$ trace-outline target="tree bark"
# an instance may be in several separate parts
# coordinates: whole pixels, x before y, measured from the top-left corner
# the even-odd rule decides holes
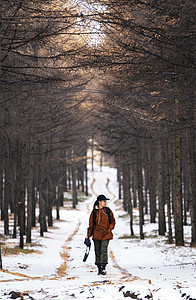
[[[172,221],[171,208],[170,191],[170,182],[169,165],[169,161],[168,144],[168,140],[165,139],[165,149],[164,153],[165,153],[164,157],[165,167],[165,194],[167,206],[167,210],[168,224],[168,240],[169,244],[171,244],[173,243],[172,228]]]
[[[87,162],[85,162],[85,195],[88,196],[88,175]]]
[[[72,170],[72,202],[73,200],[72,205],[73,206],[71,207],[76,208],[77,202],[77,186],[76,182],[77,180],[76,171],[75,156],[75,149],[72,151],[74,151],[73,154],[73,163],[71,168]]]
[[[24,201],[23,203],[22,201],[18,203],[19,207],[19,217],[20,233],[20,243],[19,245],[22,250],[24,246]]]
[[[174,206],[175,212],[174,210],[175,222],[175,244],[178,246],[182,246],[184,245],[183,226],[183,214],[182,195],[182,186],[181,167],[181,139],[180,134],[177,130],[175,138],[175,158],[174,162],[175,182],[175,195]]]
[[[39,166],[39,214],[40,232],[40,236],[43,236],[45,231],[47,231],[46,218],[45,213],[45,209],[44,194],[46,190],[47,179],[45,175],[46,175],[44,171],[45,169],[45,164],[43,156],[41,157],[40,158],[41,162]],[[39,148],[40,154],[43,150],[39,143],[40,150]]]
[[[144,143],[143,141],[143,161],[144,167],[143,165],[144,171],[144,189],[145,187],[144,198],[145,214],[148,214],[148,194],[149,188],[148,171],[148,146],[145,141]]]
[[[62,197],[62,194],[60,190],[60,186],[56,186],[55,188],[56,198],[56,220],[60,220],[60,211],[59,213],[60,205],[60,197]]]
[[[185,143],[183,139],[182,148],[182,177],[183,187],[183,191],[182,196],[183,194],[183,224],[186,225],[187,225],[187,214],[189,207],[189,188],[188,173],[188,169],[189,168],[188,163],[187,157],[188,157],[187,153],[188,149],[187,144],[185,139]],[[188,167],[187,169],[187,165]]]
[[[132,181],[132,185],[133,201],[133,207],[136,208],[138,207],[137,198],[137,167],[135,155],[133,155],[132,161],[131,166],[132,164],[132,177],[131,175]]]
[[[196,155],[195,142],[196,144],[195,137],[195,132],[194,128],[189,128],[188,131],[187,135],[188,143],[188,167],[189,177],[190,195],[191,215],[191,226],[192,230],[191,245],[192,247],[196,247]]]
[[[2,269],[3,268],[2,261],[1,248],[1,244],[0,247],[0,269]]]
[[[137,166],[137,175],[138,187],[138,191],[139,209],[139,219],[140,235],[140,239],[144,239],[143,226],[144,222],[143,207],[143,192],[142,190],[143,186],[142,173],[141,156],[141,145],[139,139],[140,138],[136,138],[136,148]]]
[[[117,169],[117,174],[118,188],[118,198],[121,199],[122,199],[121,188],[122,188],[122,184],[121,171],[120,167],[119,166]]]
[[[164,196],[164,191],[163,193],[164,187],[164,183],[163,160],[163,145],[159,139],[158,143],[157,152],[157,156],[158,174],[158,179],[157,183],[158,189],[158,201],[159,205],[158,209],[159,219],[159,235],[165,235],[166,228],[165,225],[165,221]]]
[[[149,141],[148,144],[148,163],[149,187],[149,194],[150,212],[150,222],[152,223],[156,223],[156,180],[155,165],[156,161],[155,148],[153,141]]]
[[[1,220],[3,220],[3,182],[4,172],[3,163],[3,159],[1,155],[0,157],[0,206],[1,216]]]
[[[47,184],[47,193],[48,209],[47,211],[48,215],[48,226],[52,227],[53,225],[52,210],[53,206],[52,205],[54,201],[55,203],[55,196],[54,187],[53,187],[49,173],[48,175]]]
[[[126,161],[122,169],[122,175],[123,179],[122,177],[123,183],[123,209],[128,212],[129,210],[129,197],[128,193],[129,195],[128,189],[130,189],[130,184],[127,179],[128,176],[127,171],[128,171],[126,165]]]
[[[28,173],[27,190],[27,224],[26,241],[27,243],[31,243],[31,238],[32,220],[32,206],[33,192],[35,192],[31,189],[33,189],[33,176],[34,172],[33,167],[34,167],[33,162],[33,146],[30,139],[29,148],[29,164]]]
[[[128,213],[129,211],[130,219],[130,228],[131,236],[135,235],[134,234],[133,227],[133,215],[132,202],[130,188],[130,166],[128,162],[128,157],[126,157],[126,161],[123,170],[124,168],[123,177],[123,200],[125,204],[126,202],[126,206]]]
[[[4,233],[5,235],[9,235],[9,224],[8,207],[9,199],[10,189],[9,191],[10,186],[9,169],[9,151],[7,142],[6,140],[5,161],[5,180],[4,197],[4,201],[3,206],[4,212],[3,210],[4,222]]]

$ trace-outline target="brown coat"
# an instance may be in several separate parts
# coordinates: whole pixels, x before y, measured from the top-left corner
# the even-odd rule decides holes
[[[96,220],[96,224],[94,228],[93,235],[93,240],[101,240],[101,241],[109,239],[113,239],[113,235],[112,230],[114,229],[115,225],[115,219],[112,211],[110,210],[111,219],[111,223],[109,223],[109,219],[107,214],[106,212],[106,208],[101,208],[103,209],[97,209]],[[89,238],[92,234],[93,225],[93,210],[90,215],[89,222],[89,226],[87,230],[87,235]]]

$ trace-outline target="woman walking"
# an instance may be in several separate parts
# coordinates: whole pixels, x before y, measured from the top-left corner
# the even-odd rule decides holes
[[[108,248],[109,240],[113,239],[113,235],[112,231],[115,226],[115,219],[113,213],[109,207],[107,207],[107,202],[108,198],[107,198],[102,194],[98,196],[96,201],[95,201],[93,209],[90,215],[89,222],[89,226],[87,230],[87,236],[85,240],[85,244],[89,244],[89,239],[91,235],[94,242],[95,258],[95,264],[98,268],[98,274],[106,275],[106,266],[108,263]]]

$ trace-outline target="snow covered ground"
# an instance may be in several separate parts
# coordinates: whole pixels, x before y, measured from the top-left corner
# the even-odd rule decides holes
[[[138,238],[130,239],[129,217],[122,209],[122,201],[117,199],[118,191],[118,185],[116,181],[116,170],[105,166],[100,173],[100,170],[89,171],[89,191],[92,195],[85,201],[79,203],[76,210],[69,207],[61,209],[60,214],[61,220],[54,223],[54,227],[49,229],[43,237],[39,237],[39,228],[33,229],[33,242],[39,244],[33,247],[38,253],[3,256],[3,270],[0,270],[0,299],[35,299],[87,299],[91,298],[98,299],[150,299],[163,300],[196,299],[196,248],[189,248],[190,236],[190,226],[185,227],[186,247],[177,247],[167,244],[167,237],[157,237],[157,224],[146,223],[144,230],[146,238],[142,241]],[[104,194],[111,199],[108,204],[113,211],[116,219],[116,226],[114,230],[114,238],[109,245],[109,263],[107,267],[107,276],[97,275],[97,269],[94,264],[94,254],[93,243],[87,262],[82,262],[85,250],[84,240],[90,212],[93,204],[98,194]],[[139,226],[134,223],[134,232],[137,237],[139,233]],[[15,239],[9,239],[8,243],[15,243]],[[0,234],[4,232],[1,225],[0,227]],[[134,209],[134,215],[137,216],[138,211]]]

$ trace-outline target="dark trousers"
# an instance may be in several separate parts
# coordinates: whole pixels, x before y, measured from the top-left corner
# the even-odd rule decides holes
[[[109,240],[100,241],[94,240],[95,257],[95,263],[97,266],[104,265],[108,264],[108,248]]]

